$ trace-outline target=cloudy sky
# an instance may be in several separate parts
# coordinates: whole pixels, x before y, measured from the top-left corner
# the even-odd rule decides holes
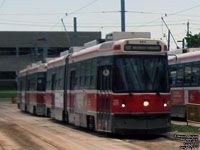
[[[102,31],[102,39],[108,33],[121,30],[120,6],[120,0],[0,0],[0,31],[64,31],[61,21],[62,17],[68,31],[73,31],[73,18],[77,16],[78,31]],[[161,39],[166,42],[167,30],[160,17],[163,17],[175,39],[176,40],[181,40],[185,37],[187,30],[187,23],[189,20],[190,26],[190,33],[195,34],[200,32],[200,0],[125,0],[126,6],[126,31],[137,32],[151,32],[152,38],[155,39]],[[171,40],[172,47],[175,47],[175,43]],[[179,43],[180,47],[181,43]]]

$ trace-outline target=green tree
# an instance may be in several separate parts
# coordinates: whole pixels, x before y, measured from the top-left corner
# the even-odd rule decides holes
[[[187,43],[187,47],[189,48],[196,47],[200,47],[200,33],[198,34],[193,34],[195,35],[190,34],[186,37],[185,38]]]

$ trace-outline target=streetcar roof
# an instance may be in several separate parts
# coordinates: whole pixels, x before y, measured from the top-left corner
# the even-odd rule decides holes
[[[136,38],[132,39],[126,39],[115,41],[110,41],[99,44],[85,49],[80,50],[82,51],[75,52],[72,54],[71,61],[73,60],[73,61],[77,59],[85,59],[100,56],[106,56],[116,54],[126,54],[124,53],[131,54],[160,54],[164,52],[164,50],[163,50],[165,45],[162,41],[158,40],[155,40],[143,38]],[[150,44],[155,45],[159,45],[162,47],[161,51],[157,52],[147,51],[123,51],[122,47],[129,42],[132,44],[141,44],[141,41],[143,41],[142,45],[146,45]],[[166,54],[166,51],[165,52]]]
[[[192,62],[199,61],[200,59],[200,51],[194,51],[196,52],[191,52],[179,54],[171,56],[168,57],[168,60],[170,64],[176,64],[181,63]]]
[[[65,64],[65,60],[67,56],[60,56],[60,57],[50,60],[47,64],[47,68],[51,68],[56,66],[60,66]]]
[[[31,67],[27,68],[28,74],[30,74],[38,72],[45,72],[46,70],[46,64],[42,63],[44,64],[40,63],[42,64],[33,64]]]
[[[19,71],[18,75],[21,76],[22,76],[26,75],[27,71],[27,68],[24,69],[20,71]]]

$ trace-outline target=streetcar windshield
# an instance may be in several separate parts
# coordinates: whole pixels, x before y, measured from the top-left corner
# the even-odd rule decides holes
[[[132,56],[119,56],[115,58],[114,76],[113,89],[114,92],[143,92],[141,93],[148,92],[169,92],[168,71],[168,67],[167,57],[165,56],[158,56],[142,55],[134,56],[136,55]]]
[[[38,73],[37,82],[37,90],[40,91],[45,91],[46,87],[46,73],[44,72],[40,73]]]

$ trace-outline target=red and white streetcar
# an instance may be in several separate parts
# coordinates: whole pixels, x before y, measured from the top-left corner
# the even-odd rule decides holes
[[[21,93],[21,109],[25,111],[29,112],[36,115],[45,115],[45,99],[46,91],[45,93],[46,87],[46,69],[45,64],[39,63],[41,64],[34,64],[28,67],[24,70],[19,73],[19,77],[20,83],[19,87],[22,89],[20,93]]]
[[[158,40],[144,39],[138,38],[140,39],[126,39],[122,40],[105,42],[88,48],[83,48],[82,50],[65,55],[50,61],[47,64],[46,93],[46,115],[48,115],[55,119],[66,121],[77,126],[85,127],[93,130],[114,133],[130,134],[139,133],[160,133],[167,132],[170,128],[170,94],[168,65],[167,48],[165,44]]]
[[[172,112],[171,114],[173,118],[174,117],[185,118],[187,113],[186,110],[186,105],[189,104],[200,104],[200,51],[195,51],[197,52],[193,52],[178,54],[175,56],[170,56],[169,59],[170,70],[171,78],[171,94]],[[194,114],[195,116],[198,114]]]
[[[21,70],[18,74],[17,82],[18,94],[18,100],[17,98],[18,108],[21,109],[23,111],[27,111],[26,104],[27,103],[26,100],[25,96],[26,88],[26,81],[27,69],[25,69]]]
[[[123,40],[107,42],[73,53],[69,60],[67,97],[67,102],[68,120],[69,122],[78,126],[87,127],[99,131],[118,133],[153,133],[166,132],[170,127],[170,93],[168,73],[167,48],[165,44],[158,40],[142,39],[128,39]]]

